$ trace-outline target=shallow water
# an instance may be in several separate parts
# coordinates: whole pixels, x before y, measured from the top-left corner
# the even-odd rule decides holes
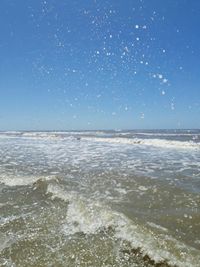
[[[102,132],[30,132],[0,133],[0,262],[0,266],[124,266],[199,266],[200,256],[200,131],[142,131],[116,132],[112,131]]]

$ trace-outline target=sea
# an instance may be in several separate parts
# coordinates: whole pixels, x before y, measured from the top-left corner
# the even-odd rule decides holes
[[[6,267],[73,267],[77,266],[88,267],[200,267],[200,130],[131,130],[124,131],[60,131],[34,132],[30,131],[8,132],[0,132],[0,267]]]

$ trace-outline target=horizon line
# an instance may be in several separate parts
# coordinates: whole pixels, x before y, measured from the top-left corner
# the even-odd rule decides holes
[[[84,131],[82,132],[89,131],[89,132],[96,131],[142,131],[140,130],[145,131],[157,130],[155,131],[162,130],[167,130],[165,131],[174,130],[181,130],[185,131],[190,130],[200,130],[200,128],[134,128],[130,129],[126,128],[128,129],[62,129],[64,130],[58,129],[53,129],[49,130],[45,129],[37,129],[25,130],[27,129],[19,130],[0,130],[0,132],[68,132],[75,131],[79,132]]]

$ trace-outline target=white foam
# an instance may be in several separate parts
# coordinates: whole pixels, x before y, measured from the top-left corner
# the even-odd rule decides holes
[[[109,134],[100,131],[90,132],[85,131],[81,132],[76,132],[70,131],[72,132],[20,132],[20,134],[15,132],[14,133],[10,132],[1,132],[0,135],[1,138],[13,138],[18,137],[22,138],[41,139],[57,139],[72,140],[76,140],[76,135],[81,136],[81,140],[93,141],[98,142],[103,142],[116,144],[139,145],[148,146],[177,149],[191,149],[200,150],[200,143],[193,141],[195,140],[187,141],[180,141],[170,140],[155,138],[150,139],[136,138],[131,138],[125,137],[128,133],[120,133],[121,137],[117,137],[118,133],[115,132],[110,134],[113,137],[105,137]],[[194,136],[194,133],[146,133],[140,132],[142,133],[134,133],[135,136],[139,135],[150,136],[190,136]],[[196,136],[200,136],[199,134],[195,134]]]
[[[55,179],[55,176],[45,176],[47,177],[41,176],[42,177],[34,176],[20,176],[10,175],[6,174],[6,175],[1,174],[0,177],[0,183],[2,183],[8,186],[23,186],[30,185],[34,183],[39,180],[46,180],[46,181],[50,180]]]
[[[124,188],[115,188],[115,192],[116,191],[123,195],[127,194],[127,190]]]
[[[16,220],[23,219],[23,220],[31,214],[32,213],[25,213],[27,214],[20,215],[16,216],[18,215],[13,215],[5,217],[1,217],[0,220],[0,225],[3,226],[7,224]]]
[[[191,149],[200,150],[200,144],[192,141],[177,141],[158,139],[144,139],[136,138],[132,139],[128,138],[117,138],[119,137],[111,138],[101,138],[103,137],[98,138],[94,137],[84,137],[81,139],[89,141],[101,142],[117,144],[137,145],[149,146],[166,148],[183,149]]]
[[[141,191],[147,191],[148,189],[148,188],[144,186],[140,186],[137,188]]]
[[[168,232],[168,229],[159,225],[152,222],[147,222],[147,224],[154,228],[158,229],[165,232]]]
[[[124,215],[113,210],[112,209],[97,202],[87,200],[79,196],[73,192],[74,193],[65,193],[64,199],[69,201],[66,223],[63,230],[66,235],[72,235],[78,232],[82,232],[86,234],[94,234],[101,230],[111,227],[114,231],[114,236],[116,238],[130,242],[132,248],[136,249],[140,248],[141,252],[144,256],[147,255],[156,262],[161,262],[167,260],[168,264],[175,265],[182,267],[189,267],[187,266],[199,267],[200,258],[199,251],[193,248],[187,246],[168,235],[167,231],[162,231],[162,233],[156,233],[144,226],[142,226],[129,219]],[[58,195],[58,190],[56,194]]]
[[[144,132],[133,132],[134,135],[138,135],[151,136],[200,136],[200,134],[196,133],[182,133],[184,132],[178,133],[179,132],[175,133],[167,133],[159,132],[161,133],[157,132],[159,133],[154,132],[150,133]]]

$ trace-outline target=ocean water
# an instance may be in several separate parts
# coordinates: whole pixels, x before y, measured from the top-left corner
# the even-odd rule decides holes
[[[173,266],[200,267],[200,130],[162,131],[109,131],[57,132],[0,132],[0,266],[28,266],[43,267],[80,266],[84,267],[119,266],[148,267],[153,266],[162,267]]]

